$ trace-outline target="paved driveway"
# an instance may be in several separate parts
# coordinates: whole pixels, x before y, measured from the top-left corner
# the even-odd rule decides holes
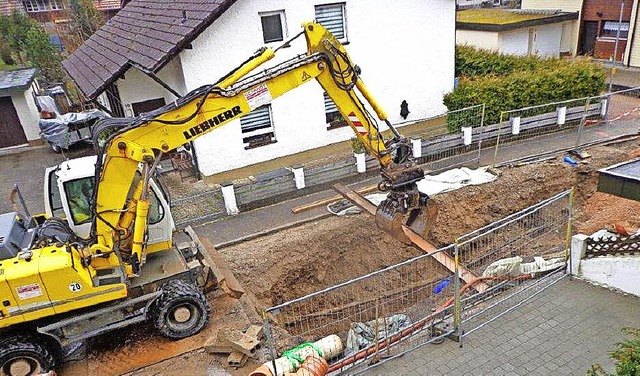
[[[626,326],[640,327],[640,298],[611,291],[579,280],[564,278],[544,292],[512,312],[465,337],[462,350],[455,342],[447,340],[442,345],[429,345],[373,369],[368,375],[475,375],[585,375],[591,365],[599,363],[609,372],[613,372],[613,364],[607,354],[615,344],[623,339],[621,329]]]

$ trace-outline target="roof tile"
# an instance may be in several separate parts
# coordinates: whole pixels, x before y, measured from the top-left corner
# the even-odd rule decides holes
[[[107,86],[111,84],[132,65],[156,73],[183,48],[190,43],[237,0],[132,0],[79,48],[63,62],[63,66],[84,94],[91,99],[97,97]],[[94,0],[105,4],[115,0]],[[0,0],[0,9],[4,0]]]

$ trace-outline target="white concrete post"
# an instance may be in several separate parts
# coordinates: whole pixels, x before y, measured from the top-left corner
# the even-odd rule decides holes
[[[512,133],[513,135],[517,135],[520,133],[520,129],[521,117],[519,116],[515,117],[511,117]]]
[[[413,157],[416,158],[420,158],[422,155],[422,145],[421,138],[419,137],[414,137],[416,136],[412,137],[411,138],[412,149]]]
[[[235,215],[239,213],[239,208],[238,210],[235,194],[233,183],[229,182],[225,182],[221,184],[221,189],[223,196],[226,211],[228,215]]]
[[[295,184],[297,189],[301,189],[305,188],[305,184],[304,167],[303,165],[296,165],[291,167],[294,175]]]
[[[562,106],[557,108],[557,124],[560,125],[564,125],[566,122],[566,116],[567,108],[566,106]]]
[[[357,170],[358,173],[362,173],[366,172],[366,163],[365,154],[364,152],[362,153],[354,153],[354,156],[356,160]]]
[[[472,127],[461,127],[461,128],[463,135],[463,142],[466,147],[472,143]]]
[[[571,241],[570,261],[571,269],[571,274],[577,276],[579,273],[581,260],[583,259],[586,253],[587,244],[586,241],[589,237],[583,234],[579,234],[572,236]]]
[[[600,114],[602,118],[605,118],[607,114],[608,110],[608,98],[603,98],[601,101],[601,110]]]

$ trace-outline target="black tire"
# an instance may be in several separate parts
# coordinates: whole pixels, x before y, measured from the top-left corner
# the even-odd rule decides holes
[[[152,320],[155,327],[161,334],[169,338],[176,339],[182,339],[193,335],[199,332],[204,327],[208,320],[211,309],[203,293],[193,285],[183,280],[172,280],[162,285],[162,293],[152,307]]]
[[[53,370],[55,363],[55,359],[51,351],[45,344],[30,336],[16,335],[0,339],[0,375],[5,376],[26,376],[39,375]]]
[[[62,148],[61,147],[54,144],[50,142],[48,142],[49,149],[53,152],[57,154],[60,154],[62,152]]]

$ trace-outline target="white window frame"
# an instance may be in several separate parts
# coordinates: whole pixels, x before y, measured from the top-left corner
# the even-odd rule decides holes
[[[62,9],[62,4],[61,0],[23,0],[22,2],[27,12],[31,13],[60,10]]]
[[[340,42],[344,44],[348,44],[348,33],[347,20],[346,7],[346,3],[342,2],[334,3],[318,4],[314,6],[315,15],[317,22],[317,16],[318,8],[322,8],[339,7],[341,8],[342,18],[343,38],[336,37]]]
[[[277,10],[275,11],[259,12],[260,22],[261,20],[262,38],[264,43],[269,44],[281,42],[288,38],[288,31],[286,19],[285,10]],[[280,17],[282,32],[282,40],[278,40],[270,41],[269,42],[265,41],[265,31],[262,27],[262,17],[269,16],[273,16],[275,15],[281,16]]]
[[[240,118],[240,122],[243,141],[246,150],[270,144],[277,142],[275,134],[271,104],[266,104],[256,109],[250,113]],[[269,123],[268,127],[266,123],[258,129],[250,130],[245,130],[246,122],[254,117],[262,115],[261,108],[266,108],[268,113]]]

